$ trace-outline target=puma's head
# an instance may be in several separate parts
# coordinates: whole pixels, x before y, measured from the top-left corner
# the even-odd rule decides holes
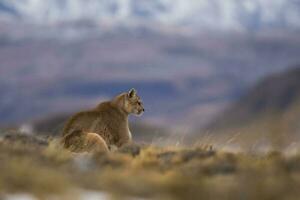
[[[131,89],[130,91],[124,94],[124,109],[127,113],[132,114],[138,115],[142,115],[142,114],[145,110],[143,106],[143,103],[140,97],[137,95],[137,91],[135,89]]]

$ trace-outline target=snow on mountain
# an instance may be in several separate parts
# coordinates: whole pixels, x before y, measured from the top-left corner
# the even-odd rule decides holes
[[[153,26],[154,25],[200,29],[207,28],[214,29],[237,30],[285,29],[300,29],[300,0],[0,0],[0,18],[5,20],[38,24],[54,24],[62,22],[66,22],[84,20],[92,21],[99,24],[135,26],[140,24]]]

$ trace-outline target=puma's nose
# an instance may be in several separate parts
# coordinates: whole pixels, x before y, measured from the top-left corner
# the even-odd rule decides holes
[[[145,112],[145,109],[143,107],[142,111]]]

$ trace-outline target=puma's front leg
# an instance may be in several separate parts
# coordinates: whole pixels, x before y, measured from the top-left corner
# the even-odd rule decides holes
[[[110,145],[109,147],[110,151],[114,152],[118,150],[118,146],[114,145]]]

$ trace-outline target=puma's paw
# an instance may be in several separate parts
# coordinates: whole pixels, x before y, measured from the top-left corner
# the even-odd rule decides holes
[[[118,150],[118,147],[115,145],[110,145],[109,147],[110,151],[114,152]]]

